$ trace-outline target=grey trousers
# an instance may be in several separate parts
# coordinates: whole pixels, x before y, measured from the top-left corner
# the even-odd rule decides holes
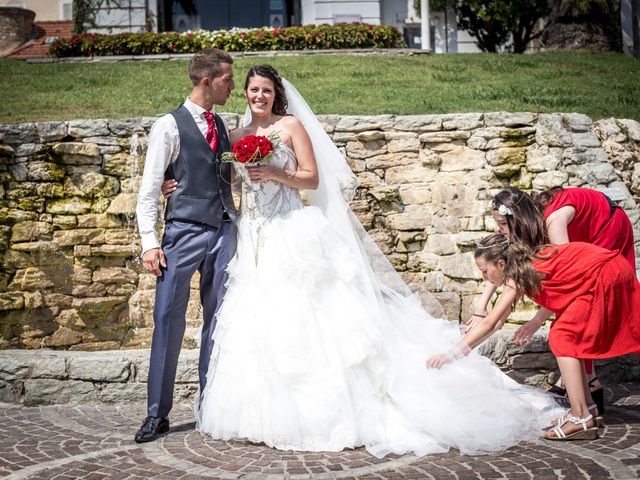
[[[216,321],[215,315],[223,300],[227,278],[226,267],[236,251],[236,227],[231,221],[224,221],[219,228],[179,221],[171,221],[166,223],[162,246],[167,264],[162,276],[157,279],[155,302],[153,315],[154,325],[148,381],[148,415],[154,417],[166,417],[172,408],[175,379],[178,359],[185,330],[185,317],[190,291],[190,280],[197,269],[200,273],[200,296],[203,309],[203,321],[199,361],[199,372],[200,392],[204,391],[209,362],[213,346],[212,336]]]

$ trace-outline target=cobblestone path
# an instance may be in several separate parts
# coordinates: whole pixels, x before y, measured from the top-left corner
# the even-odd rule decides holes
[[[499,455],[463,456],[454,451],[447,454],[421,457],[407,456],[389,456],[381,460],[371,457],[363,448],[336,453],[315,453],[281,452],[264,446],[237,441],[223,442],[204,437],[195,430],[191,405],[177,405],[171,414],[172,432],[158,441],[140,445],[133,443],[133,435],[144,416],[144,405],[64,405],[27,408],[0,404],[0,477],[10,479],[144,479],[189,479],[210,478],[252,480],[299,479],[470,479],[544,480],[549,479],[640,479],[640,384],[615,385],[607,390],[608,402],[605,434],[600,440],[585,442],[550,442],[542,440],[519,445]]]

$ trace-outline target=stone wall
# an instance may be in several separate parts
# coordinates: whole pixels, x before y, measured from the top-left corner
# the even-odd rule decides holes
[[[115,350],[103,352],[79,352],[44,350],[0,350],[0,403],[22,404],[28,406],[71,403],[118,403],[146,401],[149,350]],[[506,327],[481,346],[480,352],[493,360],[502,370],[519,382],[547,389],[558,380],[559,374],[555,358],[548,349],[546,328],[541,329],[526,347],[516,348],[509,342],[515,327]],[[198,388],[198,351],[193,349],[182,349],[178,365],[174,397],[175,401],[191,401]],[[634,355],[618,359],[596,362],[598,377],[606,384],[640,380],[640,366]]]
[[[351,206],[404,279],[418,291],[430,291],[441,301],[450,319],[466,318],[483,285],[472,258],[475,240],[495,228],[487,207],[491,197],[506,185],[538,190],[557,185],[615,187],[624,193],[623,206],[633,221],[640,247],[640,125],[637,121],[608,119],[593,123],[584,115],[570,114],[494,113],[411,116],[321,117],[326,129],[344,153],[363,184]],[[148,132],[154,118],[130,120],[103,120],[30,123],[0,126],[0,349],[19,348],[37,349],[100,350],[148,347],[151,333],[154,278],[142,270],[134,215],[136,194],[141,177]],[[185,346],[193,348],[200,317],[196,281],[194,277]],[[522,309],[513,315],[513,321],[527,319],[532,313]],[[238,124],[238,115],[225,115],[232,129]]]
[[[10,52],[30,39],[33,26],[33,21],[35,17],[35,12],[21,8],[7,7],[0,7],[0,57]]]

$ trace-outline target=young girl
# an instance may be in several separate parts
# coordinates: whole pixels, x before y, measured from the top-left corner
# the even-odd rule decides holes
[[[483,238],[475,252],[476,262],[485,279],[495,285],[505,285],[504,291],[492,311],[478,323],[450,352],[430,357],[427,361],[427,367],[437,368],[465,355],[502,326],[511,312],[516,301],[525,295],[557,315],[549,333],[549,344],[556,358],[565,383],[571,407],[567,414],[559,418],[554,428],[545,434],[545,438],[553,440],[598,438],[596,421],[597,409],[595,405],[588,405],[589,388],[584,367],[584,359],[610,358],[640,351],[640,284],[626,259],[618,253],[588,243],[576,242],[556,246],[546,245],[535,249],[511,242],[500,233]]]
[[[586,188],[568,188],[557,187],[531,196],[516,188],[507,188],[496,195],[493,201],[492,215],[500,232],[511,240],[533,248],[546,243],[557,245],[577,241],[591,243],[610,250],[619,250],[622,256],[627,259],[631,267],[635,270],[635,262],[633,228],[627,215],[600,191]],[[551,314],[549,310],[541,308],[533,318],[514,333],[513,341],[517,346],[528,342]],[[604,413],[604,391],[594,372],[592,363],[589,359],[585,363],[593,399],[597,402],[600,414]],[[486,307],[496,288],[489,283],[483,293],[476,310],[477,315],[470,320],[472,324],[486,312]],[[550,391],[565,396],[567,391],[555,385]]]

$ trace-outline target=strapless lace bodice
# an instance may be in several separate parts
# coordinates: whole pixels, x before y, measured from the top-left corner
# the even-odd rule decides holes
[[[236,165],[236,169],[242,181],[241,211],[241,219],[261,223],[274,217],[304,207],[298,190],[270,180],[259,184],[259,189],[255,191],[243,165]],[[275,150],[268,162],[269,165],[289,170],[296,170],[297,162],[293,150],[282,142]]]

